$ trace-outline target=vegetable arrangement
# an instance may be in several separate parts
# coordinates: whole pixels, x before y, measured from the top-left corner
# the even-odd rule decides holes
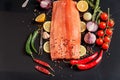
[[[35,30],[33,33],[33,34],[34,35],[30,34],[27,41],[26,42],[25,49],[28,55],[30,55],[32,57],[33,61],[43,66],[45,66],[43,67],[37,65],[35,66],[36,70],[37,70],[46,74],[54,76],[54,74],[53,74],[48,70],[45,68],[44,67],[46,67],[52,70],[53,71],[54,71],[52,67],[46,62],[39,59],[37,59],[33,56],[33,52],[37,53],[38,54],[39,54],[36,49],[34,43],[35,45],[35,40],[37,37],[39,33],[39,30]],[[33,50],[33,51],[32,52],[32,50]]]
[[[82,53],[80,54],[82,54],[79,60],[70,60],[69,63],[70,65],[75,66],[80,70],[86,70],[90,69],[94,67],[98,64],[99,64],[102,59],[102,58],[104,51],[108,51],[110,44],[113,32],[113,30],[115,23],[113,19],[111,18],[110,14],[110,10],[108,7],[108,12],[103,12],[100,8],[100,0],[94,0],[96,1],[88,0],[79,0],[76,5],[77,8],[80,13],[81,15],[82,13],[81,22],[81,31],[83,38],[83,43],[81,46],[80,50]],[[47,20],[47,16],[45,15],[48,13],[41,13],[35,18],[35,22],[38,23],[42,23],[42,27],[40,28],[39,28],[29,35],[28,39],[27,39],[25,47],[26,53],[32,57],[33,61],[43,66],[45,66],[44,67],[39,66],[35,66],[35,69],[46,74],[54,76],[55,75],[51,73],[48,69],[49,69],[53,71],[54,71],[52,67],[46,62],[35,58],[33,53],[40,54],[44,53],[42,51],[43,49],[45,53],[50,53],[49,39],[50,37],[49,32],[50,34],[50,27],[51,21]],[[51,5],[52,3],[52,1],[50,0],[37,0],[40,6],[40,8],[47,10],[53,7]],[[100,53],[99,51],[91,52],[86,47],[91,45],[95,47],[97,47],[100,49]],[[36,48],[35,47],[35,41],[38,35],[40,35],[39,50],[38,52]],[[43,42],[44,39],[47,42]],[[86,58],[86,55],[90,55],[88,56]],[[27,0],[26,4],[28,2]],[[22,6],[25,7],[25,5]],[[92,12],[91,10],[92,8]]]

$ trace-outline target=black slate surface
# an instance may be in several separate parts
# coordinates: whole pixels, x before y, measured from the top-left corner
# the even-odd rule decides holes
[[[35,70],[34,67],[35,63],[33,63],[32,59],[26,55],[25,54],[24,48],[24,44],[26,40],[29,33],[33,31],[34,28],[32,24],[32,20],[34,16],[33,12],[34,6],[34,0],[30,0],[30,1],[27,7],[23,9],[21,6],[24,1],[25,0],[0,0],[0,80],[120,80],[120,48],[120,41],[119,43],[120,37],[120,17],[119,19],[120,13],[120,5],[119,7],[120,0],[101,0],[101,8],[106,12],[108,7],[111,8],[111,13],[116,23],[115,25],[114,32],[112,40],[109,51],[112,54],[108,57],[105,53],[102,61],[99,65],[92,69],[85,71],[79,71],[70,69],[70,66],[61,63],[60,65],[64,68],[62,69],[57,68],[59,67],[55,67],[53,62],[49,59],[47,54],[47,56],[40,57],[42,60],[47,61],[50,63],[55,70],[55,77],[48,76],[41,73]]]

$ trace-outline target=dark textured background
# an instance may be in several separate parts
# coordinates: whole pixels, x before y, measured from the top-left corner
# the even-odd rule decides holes
[[[30,1],[27,7],[23,9],[21,6],[24,1],[25,0],[0,0],[0,80],[120,80],[120,41],[119,43],[120,37],[120,17],[119,19],[120,13],[120,4],[119,6],[120,0],[101,0],[101,8],[105,11],[107,11],[107,8],[110,7],[112,16],[115,20],[116,24],[114,30],[114,32],[112,40],[109,51],[111,54],[108,58],[105,53],[102,62],[96,67],[90,70],[85,71],[81,71],[71,70],[68,65],[61,64],[61,66],[65,69],[60,69],[54,66],[53,64],[48,57],[49,56],[45,56],[41,57],[42,60],[47,61],[53,66],[56,72],[55,73],[56,76],[54,77],[48,76],[34,70],[34,65],[36,64],[32,62],[31,58],[26,55],[25,56],[24,48],[24,44],[26,40],[28,35],[32,30],[34,28],[31,23],[32,20],[34,16],[33,13],[34,4],[34,0],[30,0]]]

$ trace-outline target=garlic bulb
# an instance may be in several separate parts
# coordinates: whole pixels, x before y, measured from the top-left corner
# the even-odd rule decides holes
[[[43,39],[47,39],[51,36],[46,32],[43,32],[43,36],[42,34]]]
[[[94,33],[89,32],[85,34],[87,35],[84,36],[84,41],[88,44],[94,44],[96,40],[96,37]]]

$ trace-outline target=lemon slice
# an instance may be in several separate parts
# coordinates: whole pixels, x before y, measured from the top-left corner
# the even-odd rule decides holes
[[[77,3],[77,8],[80,12],[84,12],[88,10],[88,3],[86,1],[82,0]]]
[[[86,55],[86,50],[85,46],[81,45],[80,48],[80,56],[82,56]]]
[[[43,50],[47,53],[50,53],[50,44],[48,40],[47,42],[45,42],[43,46]]]
[[[86,29],[86,23],[82,21],[81,22],[81,32],[84,32]]]
[[[51,21],[46,21],[43,25],[43,27],[46,32],[50,32]]]
[[[38,15],[35,19],[36,22],[44,22],[46,18],[46,17],[45,13],[42,13]]]

